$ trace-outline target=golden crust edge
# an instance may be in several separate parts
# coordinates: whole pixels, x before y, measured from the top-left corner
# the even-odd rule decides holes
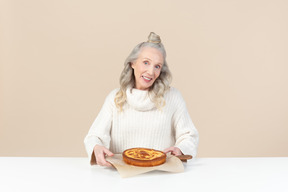
[[[131,165],[143,167],[148,167],[157,166],[165,163],[166,161],[166,157],[167,157],[165,153],[161,151],[153,149],[145,148],[129,148],[131,149],[127,149],[122,153],[123,161],[128,164]],[[131,158],[127,156],[126,156],[125,152],[129,150],[133,150],[134,149],[140,149],[151,150],[159,152],[163,154],[163,156],[155,158],[156,159],[150,160],[140,160]]]

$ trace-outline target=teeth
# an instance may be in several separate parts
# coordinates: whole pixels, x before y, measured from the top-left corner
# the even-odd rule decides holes
[[[148,78],[144,76],[142,77],[147,80],[151,80],[153,78]]]

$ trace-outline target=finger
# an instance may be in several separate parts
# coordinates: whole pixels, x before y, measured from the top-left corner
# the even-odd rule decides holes
[[[110,167],[113,165],[111,163],[105,160],[102,161],[98,163],[100,164],[98,165],[103,166]]]
[[[166,153],[170,153],[169,152],[173,153],[173,150],[167,150],[162,152]]]
[[[109,161],[103,160],[101,161],[98,162],[100,163],[97,162],[98,165],[103,166],[111,167],[112,166],[111,163],[107,162]]]
[[[112,167],[112,164],[106,161],[102,162],[99,162],[100,167],[101,166]]]
[[[113,156],[114,154],[112,152],[105,148],[104,150],[103,150],[105,154],[109,156]]]
[[[110,156],[111,156],[115,155],[107,149],[105,147],[102,152],[98,153],[96,156],[97,164],[101,166],[105,166],[109,167],[113,166],[108,162],[107,162],[104,155],[106,154]]]
[[[101,166],[105,165],[106,161],[104,157],[104,153],[98,153],[96,156],[96,160],[97,164],[101,165]]]
[[[101,166],[112,167],[112,164],[104,159],[105,160],[101,162]]]
[[[112,164],[106,161],[106,163],[102,166],[112,167]]]
[[[163,151],[166,153],[171,152],[171,155],[176,155],[174,156],[181,155],[182,155],[182,152],[180,151],[181,150],[176,147],[171,147]]]
[[[173,147],[170,147],[168,148],[163,151],[164,153],[173,152]]]
[[[182,153],[180,151],[176,150],[175,149],[174,154],[175,156],[182,155]]]
[[[183,155],[182,151],[177,147],[174,147],[175,151],[174,149],[174,153],[177,157],[179,155]]]

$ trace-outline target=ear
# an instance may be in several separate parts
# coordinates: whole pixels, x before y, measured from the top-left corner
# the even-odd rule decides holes
[[[133,70],[135,66],[134,62],[131,62],[130,65],[132,69],[133,67]]]

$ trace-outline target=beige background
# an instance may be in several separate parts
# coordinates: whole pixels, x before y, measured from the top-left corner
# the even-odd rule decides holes
[[[47,1],[31,0],[0,0],[0,138],[0,156],[86,156],[83,140],[100,109],[107,94],[118,85],[119,76],[125,59],[136,44],[146,40],[150,31],[154,31],[161,36],[168,55],[167,60],[173,75],[173,86],[180,90],[187,104],[191,116],[200,134],[199,157],[225,157],[288,156],[288,86],[288,56],[288,3],[284,0],[250,0],[192,1],[188,0],[168,1],[146,1],[124,0],[120,1],[68,0]]]

